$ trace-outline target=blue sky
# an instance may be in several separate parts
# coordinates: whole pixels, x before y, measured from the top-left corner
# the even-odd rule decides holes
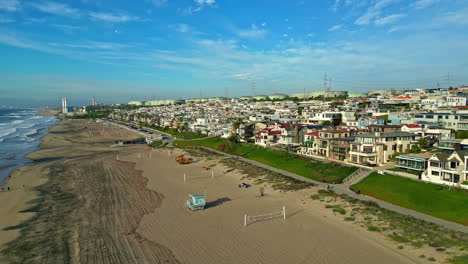
[[[67,96],[72,103],[83,104],[95,95],[98,102],[111,103],[126,102],[131,99],[170,98],[186,98],[216,96],[224,96],[226,89],[230,96],[252,95],[251,85],[254,80],[257,94],[285,93],[289,94],[323,90],[324,72],[331,78],[331,89],[361,92],[377,89],[434,87],[448,87],[448,72],[452,86],[468,84],[468,0],[261,0],[251,1],[229,0],[76,0],[51,1],[0,0],[0,106],[28,102],[39,104],[60,103],[60,97]]]

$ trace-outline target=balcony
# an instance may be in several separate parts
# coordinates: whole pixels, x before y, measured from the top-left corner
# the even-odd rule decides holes
[[[369,151],[350,151],[350,155],[355,155],[365,157],[373,157],[377,156],[377,152]]]

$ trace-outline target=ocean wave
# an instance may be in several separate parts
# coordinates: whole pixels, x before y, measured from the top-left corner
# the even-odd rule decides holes
[[[5,137],[10,135],[16,132],[17,130],[17,128],[6,128],[8,129],[0,130],[0,138],[5,138]]]

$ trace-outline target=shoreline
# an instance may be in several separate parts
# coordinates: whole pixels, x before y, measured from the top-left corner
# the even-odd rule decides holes
[[[35,153],[40,151],[43,144],[51,129],[52,129],[60,123],[60,121],[48,128],[48,133],[38,139],[41,141],[38,147],[34,150],[24,155],[23,158],[27,160],[27,162],[14,168],[2,182],[0,187],[6,191],[0,193],[0,204],[4,205],[0,209],[0,214],[4,216],[0,222],[0,248],[9,242],[17,238],[19,234],[19,230],[10,230],[6,231],[2,230],[11,226],[15,226],[26,220],[34,215],[33,213],[19,213],[28,209],[28,203],[33,200],[38,198],[38,193],[34,188],[46,181],[38,174],[29,172],[34,169],[34,165],[35,161],[29,157]],[[10,187],[9,191],[6,190]]]
[[[10,172],[6,173],[4,178],[0,178],[0,188],[4,188],[7,187],[8,183],[11,179],[12,176],[15,171],[29,164],[34,162],[34,160],[30,159],[28,156],[32,153],[41,149],[41,145],[43,144],[43,138],[48,135],[49,135],[50,129],[59,123],[63,119],[61,119],[57,116],[58,112],[58,111],[47,109],[38,109],[38,111],[37,115],[40,116],[56,116],[57,120],[55,120],[55,123],[48,127],[46,133],[38,138],[37,139],[39,142],[38,146],[34,148],[29,152],[25,153],[21,158],[23,161],[15,165],[12,165],[4,169],[10,170]]]

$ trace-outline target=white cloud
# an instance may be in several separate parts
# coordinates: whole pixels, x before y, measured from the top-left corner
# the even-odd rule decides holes
[[[266,24],[268,23],[265,22],[261,23],[262,28],[263,27],[266,27],[268,25]]]
[[[191,6],[184,8],[179,8],[177,11],[178,13],[182,15],[189,16],[193,14],[194,13],[202,11],[206,5],[207,6],[214,7],[216,2],[215,0],[194,0],[194,1],[196,5],[195,7]]]
[[[335,1],[331,9],[332,9],[332,11],[336,12],[338,11],[341,0],[335,0]]]
[[[428,7],[434,4],[439,2],[441,0],[418,0],[417,2],[413,3],[413,5],[412,6],[417,9],[423,9]]]
[[[0,23],[11,23],[15,22],[15,20],[9,17],[3,16],[0,14]]]
[[[388,32],[389,33],[395,32],[401,29],[399,28],[401,27],[393,27],[389,29]]]
[[[383,25],[392,24],[396,22],[406,16],[407,15],[401,14],[393,14],[391,15],[390,15],[376,19],[375,22],[376,25]]]
[[[214,5],[216,1],[214,0],[194,0],[195,3],[199,5],[205,5],[209,6]]]
[[[340,24],[337,25],[335,25],[329,28],[328,31],[330,31],[330,32],[338,30],[342,28],[344,26]]]
[[[61,16],[75,16],[79,15],[79,10],[74,8],[72,8],[65,4],[49,1],[45,1],[41,2],[31,3],[31,6],[42,12]]]
[[[145,0],[148,2],[153,4],[153,5],[158,7],[163,5],[167,3],[168,0]]]
[[[12,12],[16,11],[20,9],[20,4],[18,0],[0,0],[0,10],[2,10]]]
[[[375,4],[367,8],[366,12],[362,15],[356,19],[355,24],[358,25],[368,25],[370,24],[377,18],[382,14],[383,9],[399,1],[400,0],[379,0],[375,2]]]
[[[237,29],[235,33],[240,37],[243,38],[253,39],[260,38],[264,37],[267,33],[268,32],[264,29],[259,28],[254,24],[253,23],[249,29]]]
[[[118,14],[94,12],[90,12],[89,15],[92,19],[97,20],[113,23],[123,23],[133,21],[139,21],[140,19],[139,17],[122,14]]]
[[[448,12],[442,15],[438,18],[436,19],[439,20],[441,22],[453,24],[464,25],[468,25],[468,8],[464,8],[466,9],[457,10],[459,11]]]
[[[191,31],[191,27],[189,25],[185,24],[176,24],[174,25],[169,25],[169,28],[171,28],[180,33],[186,33],[190,31]]]

